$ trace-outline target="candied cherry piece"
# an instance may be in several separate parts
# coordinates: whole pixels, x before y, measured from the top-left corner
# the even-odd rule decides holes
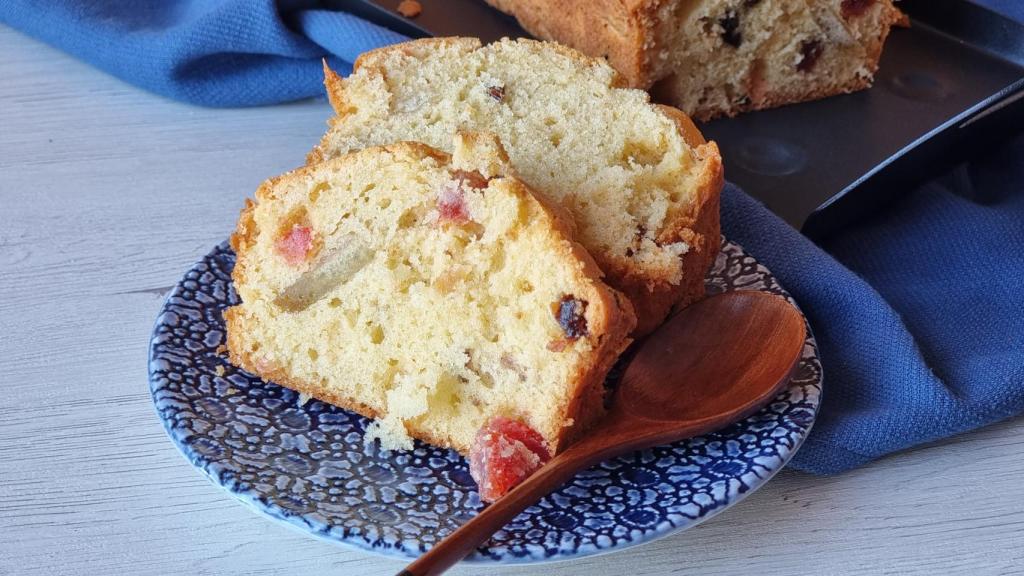
[[[500,416],[492,419],[478,432],[470,452],[470,474],[476,482],[481,499],[485,502],[494,502],[528,477],[551,458],[541,435],[522,421]]]
[[[438,212],[438,223],[443,224],[453,224],[460,225],[469,222],[470,216],[460,181],[454,180],[444,183],[436,196],[436,205]]]
[[[313,247],[313,237],[311,227],[293,224],[293,226],[277,239],[275,243],[275,247],[277,251],[285,260],[289,264],[294,266],[300,264],[306,260]]]

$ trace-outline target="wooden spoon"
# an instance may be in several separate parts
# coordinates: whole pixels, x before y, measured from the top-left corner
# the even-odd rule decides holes
[[[612,457],[714,431],[753,413],[774,397],[789,380],[801,356],[805,339],[804,321],[800,313],[782,298],[761,292],[737,291],[707,298],[681,311],[642,343],[625,370],[607,415],[590,433],[560,453],[507,494],[489,506],[402,571],[398,576],[426,576],[439,574],[467,555],[522,511],[572,478],[577,472]]]

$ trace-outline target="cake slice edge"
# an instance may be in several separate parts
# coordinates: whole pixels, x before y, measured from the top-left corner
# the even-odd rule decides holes
[[[591,363],[579,364],[567,384],[572,386],[567,395],[569,402],[563,411],[569,424],[556,431],[545,430],[552,454],[560,451],[603,415],[604,387],[605,376],[631,341],[628,337],[636,322],[631,304],[623,295],[600,281],[602,274],[595,261],[581,245],[572,240],[574,226],[571,218],[559,207],[530,192],[526,186],[512,177],[503,151],[494,137],[486,134],[459,133],[451,162],[456,168],[479,171],[486,176],[507,179],[515,191],[536,204],[547,217],[553,230],[561,236],[569,255],[580,264],[579,274],[597,283],[591,295],[589,310],[599,312],[592,317],[600,321],[589,324],[593,333],[602,335],[590,355]],[[387,416],[381,410],[353,396],[337,392],[318,383],[294,377],[278,366],[264,362],[249,351],[246,341],[248,319],[240,305],[224,310],[229,358],[232,363],[263,378],[317,399],[375,419]],[[317,165],[310,165],[269,180],[257,190],[256,201],[247,199],[230,243],[237,253],[243,254],[254,241],[257,232],[254,214],[258,202],[269,195],[273,186],[281,180],[317,170]],[[453,448],[466,456],[471,448],[470,442],[454,443],[406,420],[405,429],[411,436],[439,446]],[[419,143],[403,142],[376,148],[393,151],[410,151],[446,158],[447,154]],[[246,277],[245,257],[240,257],[233,274],[235,282],[244,282]],[[346,155],[326,162],[344,163]],[[352,154],[372,153],[372,147]]]

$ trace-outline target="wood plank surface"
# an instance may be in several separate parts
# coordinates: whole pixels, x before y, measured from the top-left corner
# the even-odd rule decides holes
[[[147,340],[163,296],[189,265],[229,234],[243,199],[265,178],[298,165],[322,132],[330,108],[324,101],[242,110],[203,110],[144,93],[6,27],[0,26],[0,317],[0,559],[0,575],[101,574],[167,575],[304,574],[391,575],[402,563],[322,542],[259,517],[203,478],[170,444],[150,402],[146,369]],[[695,529],[616,554],[532,567],[464,566],[452,574],[596,576],[694,574],[720,575],[865,574],[1024,574],[1024,420],[1020,419],[887,459],[838,477],[822,478],[786,471],[740,504]]]

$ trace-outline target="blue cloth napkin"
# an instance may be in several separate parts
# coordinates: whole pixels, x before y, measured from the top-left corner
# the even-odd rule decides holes
[[[826,376],[823,407],[812,435],[792,463],[796,468],[817,473],[836,473],[898,450],[982,426],[1024,412],[1024,135],[987,158],[951,169],[948,175],[908,193],[893,208],[819,248],[738,189],[727,185],[722,197],[722,230],[768,266],[794,295],[809,318],[819,344]],[[137,0],[129,5],[118,0],[53,0],[43,3],[27,0],[0,2],[0,20],[61,48],[122,79],[168,97],[208,106],[240,106],[275,103],[322,94],[320,59],[328,56],[333,66],[346,73],[357,55],[367,49],[403,40],[401,36],[346,14],[322,9],[317,2],[292,0]],[[983,0],[991,6],[1024,21],[1024,4],[1016,0]]]
[[[322,57],[340,73],[348,74],[356,57],[364,51],[407,39],[403,36],[342,12],[325,10],[314,0],[56,0],[0,0],[0,21],[45,41],[121,79],[167,97],[204,106],[247,106],[277,103],[323,95]]]

